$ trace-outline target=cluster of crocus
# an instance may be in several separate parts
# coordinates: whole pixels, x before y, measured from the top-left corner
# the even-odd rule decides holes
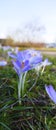
[[[15,54],[11,53],[13,52],[8,52],[8,55],[12,58],[13,58],[12,62],[15,70],[19,77],[19,81],[18,90],[18,96],[20,102],[20,99],[22,96],[24,92],[24,84],[26,76],[26,73],[30,70],[34,68],[35,68],[36,65],[42,62],[42,56],[39,51],[38,51],[31,49],[27,49],[29,50],[20,51]]]
[[[21,102],[21,98],[24,94],[24,84],[27,72],[30,70],[34,68],[37,72],[38,74],[38,72],[42,67],[42,72],[41,72],[42,74],[44,70],[47,65],[51,65],[52,63],[47,60],[49,59],[45,59],[43,62],[42,57],[42,56],[40,52],[32,49],[28,49],[28,50],[21,51],[17,51],[17,53],[13,54],[12,52],[8,52],[8,55],[12,58],[13,58],[12,62],[15,70],[19,77],[18,92],[18,97],[20,104]],[[52,85],[47,86],[46,84],[45,87],[47,93],[53,102],[56,104],[56,92],[53,87]],[[3,61],[0,61],[0,66],[4,66],[8,64],[7,63],[5,60],[1,60]]]
[[[27,49],[29,50],[19,51],[15,54],[11,53],[13,52],[8,52],[8,55],[12,58],[13,58],[12,62],[15,70],[19,77],[18,92],[18,96],[19,102],[21,102],[21,98],[24,94],[24,84],[27,72],[32,69],[34,68],[38,74],[38,71],[42,68],[41,74],[42,74],[44,70],[47,65],[51,65],[52,63],[47,60],[49,59],[45,59],[43,62],[42,57],[42,56],[40,52],[32,49]],[[50,86],[45,86],[46,91],[51,99],[55,102],[53,103],[56,103],[56,93],[52,86],[53,85],[48,85]]]

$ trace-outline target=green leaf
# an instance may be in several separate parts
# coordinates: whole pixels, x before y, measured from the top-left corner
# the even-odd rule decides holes
[[[22,106],[18,106],[11,109],[16,110],[20,110],[18,111],[23,110],[33,109],[33,107],[28,107]]]
[[[0,122],[0,124],[8,130],[11,130],[9,127],[2,122]]]

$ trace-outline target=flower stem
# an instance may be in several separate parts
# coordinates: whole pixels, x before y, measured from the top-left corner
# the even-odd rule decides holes
[[[24,85],[27,72],[28,71],[26,71],[23,77],[22,82],[22,97],[24,93]]]
[[[21,96],[22,84],[22,74],[20,74],[18,87],[18,96],[19,102],[21,105]]]

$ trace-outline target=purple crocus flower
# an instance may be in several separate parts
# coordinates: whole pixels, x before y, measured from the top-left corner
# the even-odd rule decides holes
[[[25,59],[29,58],[33,56],[33,57],[39,55],[37,56],[42,57],[41,53],[39,51],[32,49],[28,49],[23,51],[18,51],[17,53],[13,53],[10,51],[8,51],[8,54],[11,58],[18,59],[19,57]],[[20,57],[20,55],[21,55],[21,56]]]
[[[3,60],[1,61],[0,62],[0,66],[4,66],[7,65],[7,62]]]
[[[44,67],[48,65],[51,65],[52,63],[48,61],[50,60],[46,59],[42,62],[42,66],[44,66]]]
[[[9,51],[9,56],[14,59],[16,59],[12,61],[13,65],[14,65],[14,69],[15,69],[18,75],[19,75],[24,72],[32,69],[35,68],[36,64],[37,64],[41,62],[42,62],[42,54],[41,56],[40,52],[37,51],[32,49],[33,50],[27,49],[29,50],[20,51],[16,54],[14,54],[10,52]]]
[[[52,63],[48,61],[50,60],[46,59],[42,62],[41,66],[43,67],[41,74],[44,72],[46,66],[53,64]]]
[[[46,59],[45,60],[41,62],[41,63],[36,65],[35,69],[38,75],[38,73],[39,73],[41,68],[42,68],[41,72],[41,76],[42,75],[44,71],[46,66],[49,65],[53,64],[52,63],[48,61],[50,60]]]
[[[13,58],[12,62],[14,66],[14,68],[17,73],[19,77],[18,91],[18,95],[19,103],[21,103],[21,98],[24,94],[24,84],[27,72],[27,71],[32,69],[35,68],[36,64],[38,64],[42,62],[42,54],[41,56],[40,52],[36,51],[32,49],[33,50],[29,49],[28,50],[20,51],[15,54],[14,54],[10,52],[7,54],[12,58]]]
[[[46,84],[45,88],[47,93],[54,103],[56,104],[56,92],[53,87],[52,85],[47,86]]]

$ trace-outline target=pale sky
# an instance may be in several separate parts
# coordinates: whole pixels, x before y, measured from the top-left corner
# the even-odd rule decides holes
[[[42,35],[42,40],[43,38],[45,42],[50,42],[48,43],[56,41],[56,0],[0,0],[0,38],[5,37],[8,35],[10,35],[10,33],[13,34],[12,32],[15,32],[16,35],[16,31],[17,32],[19,28],[22,29],[23,29],[24,26],[27,25],[29,24],[27,23],[31,24],[31,22],[36,25],[34,26],[37,28],[38,25],[43,26],[44,30],[45,31],[42,31],[40,35]],[[40,36],[39,37],[41,40]],[[34,22],[35,20],[35,23]],[[17,34],[18,36],[18,33]],[[33,36],[34,38],[34,35]]]

